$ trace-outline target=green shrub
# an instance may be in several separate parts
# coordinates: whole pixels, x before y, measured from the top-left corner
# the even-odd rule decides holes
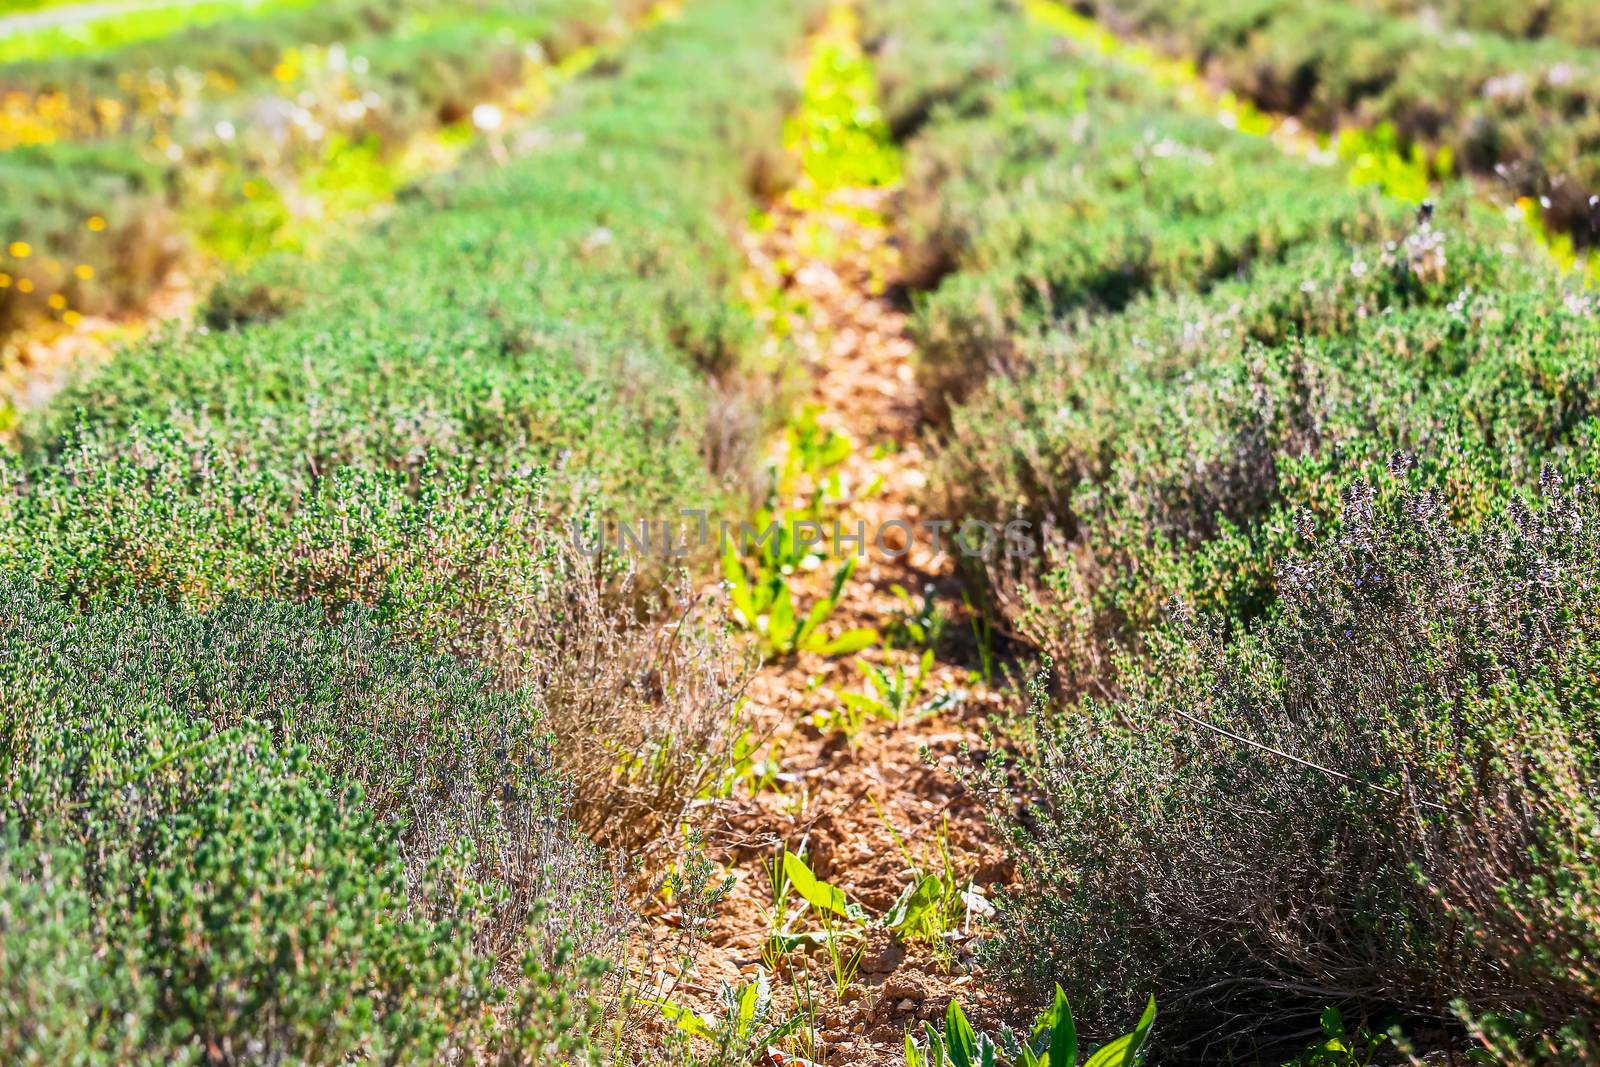
[[[1243,622],[1263,612],[1274,598],[1276,560],[1292,541],[1296,514],[1327,518],[1352,478],[1379,476],[1397,450],[1417,458],[1454,514],[1471,520],[1503,504],[1512,487],[1528,485],[1548,456],[1585,447],[1594,414],[1594,336],[1586,298],[1567,298],[1553,279],[1490,247],[1432,228],[1412,235],[1413,248],[1443,237],[1448,255],[1438,274],[1423,279],[1403,249],[1321,243],[1283,265],[1208,294],[1154,298],[1118,317],[1048,334],[1016,376],[995,380],[956,414],[940,477],[946,500],[990,522],[1023,515],[1048,533],[1041,556],[1029,561],[992,561],[989,580],[1015,622],[1066,668],[1093,674],[1108,642],[1130,643],[1172,595]],[[1068,592],[1082,578],[1094,591]]]
[[[1447,0],[1443,3],[1422,3],[1417,0],[1374,0],[1366,5],[1389,12],[1417,17],[1435,17],[1449,25],[1510,38],[1551,38],[1585,46],[1600,46],[1600,18],[1592,7],[1577,0],[1552,0],[1532,6],[1513,0]]]
[[[8,694],[0,798],[6,858],[0,886],[8,1063],[59,1055],[85,1062],[199,1062],[220,1056],[325,1063],[356,1055],[422,1063],[443,1055],[581,1044],[593,963],[576,964],[575,947],[614,951],[618,932],[592,859],[567,828],[544,741],[517,698],[492,696],[478,672],[392,644],[365,618],[330,627],[309,609],[234,602],[204,616],[157,608],[75,615],[32,585],[9,581],[0,601],[0,688]],[[496,1020],[520,1010],[539,1015],[527,1034],[511,1033]],[[528,982],[496,964],[528,956]]]
[[[22,457],[4,460],[0,563],[48,578],[90,604],[159,597],[210,606],[229,594],[365,606],[407,638],[487,664],[504,683],[534,687],[561,735],[560,755],[580,781],[584,826],[614,842],[641,848],[686,805],[714,771],[740,674],[704,612],[689,612],[676,642],[655,642],[640,617],[684,610],[661,586],[672,561],[640,560],[637,583],[574,552],[566,522],[616,512],[659,519],[726,500],[720,393],[703,371],[744,372],[752,327],[735,291],[740,261],[726,240],[727,219],[749,200],[742,183],[748,156],[778,142],[791,80],[775,57],[800,36],[805,4],[748,12],[722,7],[655,27],[635,41],[605,76],[577,81],[540,128],[506,146],[506,166],[485,155],[413,191],[391,217],[316,264],[279,256],[228,289],[266,292],[267,313],[237,315],[234,295],[212,308],[221,329],[154,339],[128,352],[21,424]],[[598,664],[573,685],[571,663]]]
[[[1542,502],[1522,503],[1476,528],[1457,529],[1423,478],[1393,477],[1390,486],[1352,489],[1339,527],[1318,533],[1282,566],[1280,613],[1227,643],[1217,620],[1179,614],[1149,635],[1148,658],[1123,661],[1120,699],[1053,710],[1043,703],[1021,769],[1037,789],[1030,810],[1010,827],[1022,866],[1019,890],[1007,894],[991,964],[1032,990],[1059,980],[1078,1003],[1116,1012],[1154,985],[1173,1037],[1247,1043],[1265,1028],[1316,1016],[1321,1003],[1336,1002],[1364,1014],[1399,1009],[1425,1019],[1457,997],[1472,1011],[1524,1010],[1549,1023],[1598,1017],[1600,978],[1592,966],[1597,940],[1596,734],[1594,597],[1596,507],[1587,492],[1546,479]]]
[[[1009,633],[1054,661],[1008,733],[1015,760],[990,759],[991,814],[1008,832],[1020,877],[1004,896],[987,963],[1022,997],[1063,985],[1092,1025],[1110,1028],[1154,988],[1166,1021],[1158,1040],[1174,1060],[1291,1056],[1330,1003],[1369,1023],[1420,1021],[1446,1045],[1467,1040],[1461,1016],[1517,1019],[1533,1044],[1593,1056],[1587,1035],[1600,1012],[1592,971],[1596,840],[1592,659],[1593,503],[1541,471],[1593,472],[1597,425],[1594,301],[1454,190],[1416,213],[1348,189],[1343,173],[1281,157],[1265,142],[1183,114],[1178,97],[1096,57],[1036,44],[1015,49],[997,87],[966,86],[933,110],[908,146],[908,237],[925,288],[918,327],[932,352],[927,381],[955,403],[937,455],[937,505],[955,518],[1032,521],[1037,555],[983,561],[980,574]],[[954,23],[900,0],[878,6],[882,36],[912,54],[963,57]],[[1250,14],[1237,6],[1207,10],[1246,37]],[[966,85],[959,73],[931,64],[926,85]],[[1304,34],[1307,49],[1340,38]]]
[[[276,247],[298,247],[317,237],[322,218],[363,211],[390,196],[403,168],[398,157],[422,135],[464,122],[475,104],[504,98],[527,83],[535,65],[562,58],[589,40],[616,31],[623,16],[642,9],[641,0],[564,0],[556,5],[488,0],[446,10],[433,0],[386,6],[342,1],[209,25],[105,53],[0,67],[0,90],[42,115],[36,130],[21,118],[0,133],[0,165],[10,194],[0,215],[0,246],[25,241],[35,253],[22,260],[0,254],[0,269],[32,283],[32,294],[0,286],[0,330],[50,315],[46,300],[64,297],[72,314],[138,309],[197,244],[209,255],[248,261]],[[74,273],[79,264],[93,269],[91,278]]]
[[[1277,0],[1247,4],[1213,4],[1198,0],[1089,0],[1081,6],[1116,28],[1148,35],[1175,52],[1193,56],[1235,90],[1266,109],[1303,115],[1319,130],[1351,123],[1389,122],[1409,141],[1447,150],[1462,171],[1507,182],[1516,194],[1548,198],[1547,220],[1582,241],[1592,240],[1594,219],[1590,197],[1600,190],[1600,79],[1592,52],[1553,41],[1514,41],[1485,34],[1460,40],[1453,32],[1350,3]]]
[[[937,107],[956,103],[973,85],[1002,76],[1008,70],[1014,50],[1024,46],[1025,29],[1009,16],[1012,11],[1010,0],[930,4],[923,0],[877,0],[862,10],[863,31],[873,55],[884,116],[895,138],[907,139],[929,120]],[[917,33],[898,32],[908,19],[916,19]]]
[[[991,374],[1013,374],[1026,362],[1026,337],[1062,319],[1120,309],[1151,291],[1210,287],[1287,256],[1300,245],[1336,235],[1355,240],[1393,229],[1396,212],[1367,191],[1352,190],[1337,176],[1290,158],[1265,140],[1240,136],[1208,118],[1177,114],[1167,96],[1097,58],[1062,57],[1037,33],[1016,43],[1002,77],[968,88],[942,109],[909,145],[904,231],[911,283],[930,290],[916,320],[920,376],[937,412]],[[886,49],[962,32],[935,19],[932,27],[883,31]],[[925,79],[937,87],[948,77],[936,66]],[[963,12],[976,20],[983,5],[975,0]]]
[[[650,29],[595,77],[575,83],[541,125],[407,193],[391,217],[314,263],[278,256],[228,287],[204,329],[140,343],[21,426],[22,448],[0,462],[0,908],[0,1058],[22,1062],[556,1062],[585,1057],[596,969],[579,954],[616,950],[615,890],[577,830],[643,858],[715,773],[741,676],[714,620],[668,579],[671,563],[589,559],[573,547],[566,519],[595,522],[619,507],[659,517],[736,492],[737,472],[705,445],[719,388],[703,374],[746,371],[750,322],[735,293],[740,264],[725,227],[748,208],[748,160],[778,144],[791,82],[783,60],[801,36],[810,3],[749,6],[721,0]]]

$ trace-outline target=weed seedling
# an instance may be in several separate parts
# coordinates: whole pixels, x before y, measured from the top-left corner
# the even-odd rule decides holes
[[[894,583],[890,589],[900,606],[892,620],[885,628],[885,647],[908,647],[925,650],[934,648],[942,636],[948,620],[936,601],[934,588],[931,584],[924,587],[920,605],[903,586]]]
[[[949,847],[948,820],[942,819],[936,837],[932,860],[925,854],[920,860],[914,857],[874,796],[868,796],[911,873],[911,880],[882,920],[882,925],[909,940],[924,940],[932,944],[939,956],[949,963],[949,943],[959,935],[969,932],[972,911],[991,912],[992,908],[968,878],[959,875]]]
[[[925,1022],[923,1039],[919,1042],[909,1031],[904,1038],[905,1067],[1078,1067],[1078,1044],[1076,1028],[1064,992],[1057,986],[1053,1004],[1042,1013],[1025,1039],[1005,1026],[995,1036],[974,1030],[957,1000],[948,1005],[943,1030]],[[1156,1002],[1152,996],[1135,1029],[1093,1051],[1084,1062],[1084,1067],[1134,1067],[1145,1047],[1156,1015]]]

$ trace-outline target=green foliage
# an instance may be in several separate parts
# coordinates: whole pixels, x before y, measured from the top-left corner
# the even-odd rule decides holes
[[[856,12],[852,6],[836,4],[829,8],[829,22],[814,46],[804,85],[802,103],[786,129],[785,143],[800,157],[802,171],[811,182],[810,196],[822,197],[841,189],[891,185],[900,173],[896,147],[878,110],[878,92],[871,63],[860,53]]]
[[[864,933],[869,919],[858,904],[849,901],[842,889],[816,876],[803,858],[780,845],[778,854],[767,868],[773,889],[773,905],[769,914],[770,932],[762,955],[774,963],[785,954],[806,946],[824,946],[827,950],[837,994],[841,994],[853,979],[864,954]],[[819,925],[817,929],[797,931],[794,926],[809,913]],[[792,909],[788,897],[792,891],[797,898],[799,906]]]
[[[934,650],[928,649],[909,672],[905,663],[897,661],[890,666],[881,666],[858,656],[856,663],[862,674],[864,684],[862,691],[840,690],[835,707],[820,710],[813,715],[813,723],[821,730],[839,729],[853,744],[869,717],[899,725],[924,715],[943,710],[960,703],[961,693],[943,691],[924,701],[923,697],[934,662]]]
[[[4,44],[0,49],[0,65],[77,54],[92,54],[182,32],[186,27],[233,18],[246,25],[250,15],[271,17],[275,10],[302,6],[308,0],[199,0],[175,11],[163,6],[148,7],[134,6],[124,11],[87,12],[80,18],[68,18],[64,24],[8,30]]]
[[[314,262],[272,257],[230,286],[198,330],[141,343],[19,427],[22,447],[0,465],[0,945],[0,1060],[157,1064],[219,1061],[552,1063],[587,1059],[600,957],[615,954],[622,926],[614,889],[572,821],[647,837],[700,790],[726,723],[726,663],[697,618],[679,617],[672,653],[652,641],[663,564],[630,583],[617,560],[579,558],[563,522],[597,523],[610,509],[717,502],[728,467],[704,448],[715,392],[701,371],[738,372],[749,328],[733,289],[740,267],[723,222],[745,202],[745,158],[778,142],[789,87],[782,61],[803,32],[806,3],[747,6],[722,0],[649,30],[600,77],[573,84],[533,137],[409,191],[385,221]],[[600,783],[572,810],[562,768]],[[673,771],[678,732],[691,740],[691,768]]]
[[[776,1019],[770,986],[765,972],[758,972],[756,980],[746,983],[721,982],[717,992],[717,1013],[703,1015],[669,1001],[660,1001],[658,1006],[666,1018],[675,1025],[679,1038],[687,1045],[690,1038],[699,1038],[714,1048],[708,1056],[692,1056],[688,1048],[679,1050],[679,1059],[708,1067],[730,1067],[758,1061],[773,1047],[803,1026],[804,1016],[796,1015],[781,1021]]]
[[[208,599],[231,589],[374,602],[426,627],[505,630],[515,603],[542,587],[558,514],[604,513],[620,503],[648,515],[721,498],[701,451],[712,399],[693,365],[734,351],[742,328],[732,287],[739,265],[723,239],[720,209],[740,192],[742,153],[779,135],[784,77],[753,58],[798,30],[774,13],[762,19],[716,18],[661,26],[641,41],[621,73],[575,87],[549,123],[550,145],[499,168],[487,160],[418,193],[409,205],[325,264],[267,263],[255,277],[273,286],[281,314],[234,329],[155,340],[128,353],[21,427],[26,458],[9,466],[4,558],[70,577],[77,591],[90,596],[155,585],[166,594]],[[679,80],[671,72],[701,63],[708,48],[748,36],[710,76]],[[704,125],[732,93],[745,102],[721,138],[705,138]],[[497,588],[489,605],[466,608],[462,590]],[[71,470],[92,471],[93,489],[74,487]]]
[[[1374,0],[1369,6],[1393,13],[1415,17],[1421,15],[1438,18],[1448,25],[1515,39],[1549,38],[1586,46],[1600,45],[1600,14],[1582,0],[1549,0],[1537,5],[1528,5],[1515,0],[1444,0],[1438,3],[1415,0]]]
[[[899,646],[931,650],[939,644],[948,621],[939,604],[935,589],[931,584],[924,587],[920,605],[902,585],[892,584],[889,591],[901,605],[895,616],[885,628],[885,645],[890,648]]]
[[[1522,503],[1475,527],[1455,528],[1431,490],[1402,484],[1350,494],[1341,524],[1280,563],[1280,609],[1226,642],[1217,620],[1176,619],[1146,635],[1147,656],[1124,661],[1115,702],[1086,701],[1059,713],[1037,705],[1025,767],[1045,799],[1012,827],[1025,887],[1002,898],[999,964],[1029,987],[1060,979],[1082,1004],[1124,1003],[1140,985],[1187,990],[1229,974],[1233,1017],[1295,1010],[1283,984],[1339,992],[1365,1012],[1417,1011],[1447,995],[1481,1007],[1526,1004],[1551,1021],[1588,1016],[1596,979],[1575,961],[1593,956],[1596,871],[1584,857],[1594,850],[1595,708],[1586,678],[1597,647],[1590,614],[1577,607],[1593,595],[1594,500],[1548,482],[1543,502]],[[1285,926],[1279,917],[1310,899],[1323,909],[1316,925]],[[1117,946],[1093,966],[1057,947],[1083,943]],[[1181,1013],[1177,1025],[1208,1032],[1206,1022]]]
[[[792,590],[792,571],[787,572],[768,561],[788,553],[790,545],[795,543],[792,526],[775,527],[775,534],[756,562],[754,577],[747,575],[731,537],[724,547],[723,573],[736,620],[759,634],[764,656],[791,657],[803,651],[825,656],[848,655],[877,643],[878,633],[871,628],[853,628],[830,638],[821,628],[836,608],[859,561],[854,557],[848,558],[836,569],[829,593],[813,602],[803,617],[798,615]]]
[[[791,657],[802,651],[828,656],[856,653],[877,643],[881,636],[873,628],[854,628],[830,638],[821,629],[835,609],[861,558],[853,554],[837,565],[829,593],[813,602],[801,616],[794,597],[796,575],[822,565],[828,557],[832,521],[846,493],[840,469],[855,447],[847,435],[820,426],[815,407],[802,410],[785,428],[782,453],[769,467],[768,497],[751,522],[722,532],[722,572],[736,623],[757,633],[763,656]]]
[[[1053,1004],[1042,1013],[1025,1038],[1003,1026],[996,1036],[974,1030],[957,1000],[950,1000],[942,1031],[925,1022],[923,1040],[917,1041],[910,1032],[905,1037],[905,1067],[1076,1067],[1078,1060],[1078,1040],[1076,1026],[1066,996],[1058,985]],[[1085,1067],[1131,1067],[1140,1062],[1156,1017],[1155,999],[1150,998],[1135,1029],[1092,1051],[1084,1062]]]
[[[517,744],[517,701],[485,694],[477,672],[391,644],[365,619],[330,628],[298,607],[234,604],[202,617],[160,608],[77,616],[26,584],[8,582],[0,601],[0,687],[8,696],[0,787],[6,956],[3,1036],[7,1061],[56,1057],[91,1063],[203,1062],[208,1049],[248,1049],[298,1062],[332,1062],[353,1054],[426,1064],[441,1055],[579,1048],[596,966],[573,955],[579,944],[610,951],[616,932],[586,896],[603,886],[586,852],[563,830],[559,792],[537,733]],[[525,959],[525,981],[508,990],[494,964],[502,954]],[[513,856],[539,863],[531,885],[499,880]],[[538,899],[560,886],[562,910],[547,912]],[[493,1013],[503,1010],[518,1021],[502,1028]]]
[[[906,940],[922,940],[931,943],[942,959],[948,960],[948,940],[953,934],[970,932],[972,912],[976,911],[983,916],[992,915],[992,909],[971,881],[958,870],[949,848],[948,825],[941,821],[934,846],[920,857],[913,856],[905,842],[879,809],[878,814],[889,830],[911,874],[911,880],[879,923]]]
[[[1329,1005],[1322,1013],[1319,1019],[1323,1037],[1283,1067],[1370,1067],[1378,1053],[1389,1040],[1388,1033],[1373,1033],[1362,1025],[1354,1034],[1348,1031],[1339,1008]]]
[[[564,0],[555,6],[488,0],[453,8],[447,23],[436,0],[380,5],[367,0],[338,0],[309,9],[300,4],[203,26],[115,51],[0,67],[0,81],[23,109],[0,132],[0,166],[11,194],[0,212],[0,246],[21,239],[35,251],[25,260],[0,255],[0,269],[31,284],[31,293],[0,286],[0,330],[38,319],[139,309],[193,246],[235,262],[250,261],[274,249],[325,246],[330,220],[357,219],[391,198],[413,168],[405,152],[422,137],[445,129],[459,127],[474,105],[520,89],[535,67],[523,42],[531,39],[559,58],[575,30],[600,33],[615,12],[600,0]]]
[[[1005,50],[961,41],[961,25],[992,13],[981,0],[947,6],[889,0],[872,8],[886,51],[930,58],[896,76],[939,95],[907,150],[910,242],[921,242],[926,381],[953,403],[936,486],[945,511],[999,523],[1025,517],[1039,536],[1036,558],[986,562],[979,577],[1005,631],[1050,656],[1050,668],[1007,730],[1018,760],[979,772],[1019,867],[984,958],[1013,990],[1034,997],[1062,984],[1090,1026],[1104,1026],[1154,987],[1167,1011],[1160,1041],[1170,1056],[1293,1056],[1328,1003],[1364,1018],[1438,1017],[1440,1004],[1537,1020],[1517,1043],[1579,1057],[1600,997],[1576,961],[1592,955],[1593,796],[1592,613],[1587,611],[1597,429],[1594,302],[1506,226],[1451,189],[1419,211],[1350,187],[1347,173],[1281,156],[1267,140],[1185,113],[1179,95],[1086,50],[1029,37],[1016,14],[996,16]],[[1365,24],[1344,5],[1141,5],[1142,19],[1210,20],[1220,64],[1273,72],[1289,56],[1320,70],[1364,63],[1394,39],[1324,27]],[[1399,121],[1353,154],[1374,156],[1374,185],[1413,197],[1429,159],[1386,170],[1415,132]],[[1420,69],[1439,54],[1421,44],[1392,52]],[[1375,77],[1352,101],[1393,83]],[[1339,1039],[1362,1056],[1367,1038]]]
[[[1485,33],[1462,41],[1414,19],[1371,8],[1385,5],[1342,2],[1309,4],[1294,0],[1266,0],[1248,5],[1207,3],[1203,0],[1097,0],[1079,6],[1115,26],[1132,29],[1177,52],[1208,56],[1208,69],[1235,90],[1268,110],[1303,115],[1316,129],[1333,130],[1350,120],[1390,123],[1406,143],[1449,150],[1460,170],[1508,181],[1517,194],[1548,198],[1547,219],[1557,228],[1588,234],[1593,217],[1589,197],[1600,190],[1600,164],[1592,148],[1600,120],[1600,84],[1590,51],[1553,40],[1514,40]]]
[[[1165,92],[1098,55],[1058,55],[1043,30],[1028,35],[1014,14],[1003,37],[1011,44],[993,77],[972,82],[936,111],[907,151],[907,209],[901,225],[911,279],[929,290],[919,303],[915,332],[919,345],[918,374],[940,414],[989,377],[1022,374],[1029,364],[1028,340],[1034,333],[1127,307],[1147,294],[1171,289],[1206,288],[1290,256],[1310,242],[1352,240],[1393,232],[1402,213],[1373,194],[1284,155],[1271,142],[1228,130],[1209,115],[1183,114]],[[914,3],[889,6],[885,37],[899,49],[926,35],[965,34],[962,23],[984,17],[985,0],[972,0],[949,12],[949,26]],[[934,69],[917,75],[939,85],[947,73]]]

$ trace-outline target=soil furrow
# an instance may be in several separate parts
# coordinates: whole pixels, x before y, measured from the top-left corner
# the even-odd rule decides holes
[[[841,492],[830,517],[846,537],[865,533],[865,549],[832,534],[821,563],[790,578],[797,614],[826,597],[843,558],[856,554],[858,563],[824,628],[832,635],[872,627],[885,639],[859,655],[773,657],[756,672],[748,692],[746,720],[774,773],[765,780],[756,775],[716,806],[707,831],[708,854],[734,878],[691,976],[671,981],[676,999],[715,1017],[714,990],[724,981],[738,986],[765,975],[780,1002],[814,1024],[815,1039],[785,1040],[781,1052],[831,1064],[899,1064],[906,1028],[943,1014],[952,995],[985,1016],[973,979],[981,893],[1003,878],[1002,856],[975,797],[955,773],[966,748],[981,746],[985,715],[999,704],[982,679],[947,530],[937,548],[925,526],[939,519],[924,508],[923,406],[905,312],[893,296],[900,252],[887,224],[898,191],[893,182],[833,187],[808,174],[744,240],[754,292],[763,293],[773,359],[798,362],[803,403],[821,433],[847,435],[854,447],[829,477]],[[840,888],[867,916],[863,937],[838,948],[849,980],[840,980],[826,945],[775,950],[772,865],[784,850],[799,854],[818,877]],[[904,890],[932,872],[978,889],[957,922],[937,936],[899,936],[879,925]],[[921,682],[897,720],[866,714],[858,726],[841,724],[842,706],[865,689],[873,667]],[[838,8],[814,45],[860,52],[848,8]],[[893,620],[910,616],[942,621],[942,636],[918,642]],[[812,913],[787,925],[793,931],[818,925]]]

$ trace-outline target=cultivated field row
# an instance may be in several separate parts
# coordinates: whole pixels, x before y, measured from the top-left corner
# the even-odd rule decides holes
[[[1580,1063],[1600,1058],[1600,876],[1595,501],[1600,330],[1584,273],[1566,270],[1588,241],[1590,30],[1576,7],[1521,24],[1475,0],[1419,11],[1400,3],[1161,5],[995,0],[481,0],[467,7],[337,1],[113,17],[92,37],[0,66],[0,327],[11,331],[0,522],[0,1061],[46,1063],[1171,1064]],[[111,353],[101,323],[161,318],[174,283],[194,310]],[[1512,195],[1547,198],[1540,233],[1509,217],[1480,179],[1498,172]],[[693,537],[695,519],[767,538]]]

